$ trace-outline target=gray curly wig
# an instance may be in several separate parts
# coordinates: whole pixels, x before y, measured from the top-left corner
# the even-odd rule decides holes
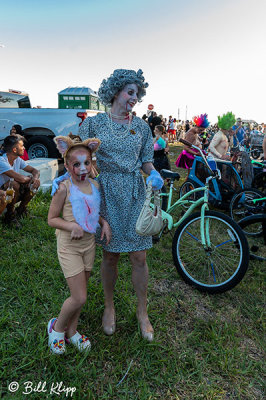
[[[141,69],[136,72],[134,70],[120,69],[116,69],[110,76],[109,78],[103,80],[100,86],[98,93],[99,99],[102,104],[107,106],[111,106],[115,95],[119,92],[128,84],[136,84],[138,87],[138,92],[137,96],[140,103],[142,98],[142,97],[146,95],[146,88],[148,87],[148,83],[146,82]]]

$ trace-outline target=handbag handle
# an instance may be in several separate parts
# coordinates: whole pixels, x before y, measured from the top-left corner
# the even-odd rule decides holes
[[[152,184],[153,183],[149,182],[146,191],[146,198],[144,203],[147,207],[151,202],[152,190]],[[159,191],[157,190],[155,191],[154,192],[154,206],[159,207],[160,207],[160,200]]]

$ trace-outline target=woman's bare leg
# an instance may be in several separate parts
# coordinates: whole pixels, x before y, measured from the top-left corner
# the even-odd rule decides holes
[[[120,254],[118,253],[114,253],[103,251],[103,259],[101,267],[101,271],[102,283],[104,291],[105,303],[105,308],[102,320],[102,323],[104,331],[107,335],[112,335],[115,331],[115,311],[113,299],[115,286],[118,274],[117,266]]]
[[[154,332],[147,313],[147,298],[148,276],[148,267],[146,261],[146,250],[142,251],[132,252],[129,255],[132,266],[132,280],[133,284],[137,297],[138,301],[137,310],[137,316],[140,326],[143,337],[151,342],[153,340]]]

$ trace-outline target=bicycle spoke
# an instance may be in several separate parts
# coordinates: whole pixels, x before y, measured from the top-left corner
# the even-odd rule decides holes
[[[204,247],[201,242],[200,225],[200,217],[190,222],[184,229],[178,242],[178,258],[183,270],[189,277],[193,281],[212,286],[223,284],[237,273],[241,260],[241,253],[239,243],[236,232],[225,222],[222,219],[205,217],[209,219],[209,226],[210,248]]]

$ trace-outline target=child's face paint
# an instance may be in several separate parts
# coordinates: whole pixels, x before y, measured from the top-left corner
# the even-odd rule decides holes
[[[130,112],[138,101],[137,95],[138,93],[138,88],[136,84],[128,84],[120,91],[115,100],[119,105],[121,109],[125,110],[126,112]]]
[[[90,152],[84,149],[76,149],[78,150],[73,150],[71,154],[67,164],[67,168],[73,179],[78,181],[80,182],[85,181],[85,180],[88,176],[91,170],[92,162]]]

